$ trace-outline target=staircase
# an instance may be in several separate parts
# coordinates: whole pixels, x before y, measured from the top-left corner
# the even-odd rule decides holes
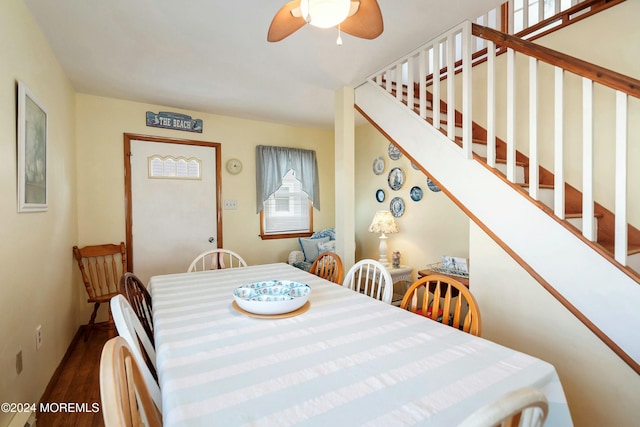
[[[640,325],[640,312],[636,307],[640,297],[640,232],[627,222],[631,205],[626,195],[634,192],[628,178],[629,107],[640,99],[640,82],[488,28],[465,22],[421,47],[372,76],[355,90],[356,108],[394,143],[464,211],[569,310],[598,336],[631,367],[640,374],[640,340],[627,330],[630,325]],[[599,145],[594,144],[594,111],[598,112],[599,93],[594,97],[593,83],[607,87],[615,101],[612,156],[616,159],[613,188],[601,189],[595,177],[594,157],[601,155]],[[564,102],[572,97],[582,99],[582,113],[577,126],[581,131],[581,173],[576,180],[565,152],[575,149],[567,135],[577,125],[565,120]],[[506,98],[501,102],[496,95],[497,75],[506,76]],[[472,57],[471,47],[477,44],[473,37],[486,40],[486,53]],[[616,195],[611,209],[596,200],[596,195],[610,192]],[[522,86],[528,89],[528,99],[518,103],[516,96]],[[553,111],[552,125],[544,124],[540,113]],[[527,109],[525,132],[520,130],[523,120],[516,114]],[[571,93],[576,79],[580,82],[577,95]]]

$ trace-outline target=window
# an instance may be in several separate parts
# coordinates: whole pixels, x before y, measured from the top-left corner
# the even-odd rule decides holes
[[[296,179],[294,170],[290,170],[282,179],[282,185],[268,199],[263,202],[263,208],[261,218],[261,234],[264,238],[269,235],[296,234],[310,234],[312,230],[312,208],[307,195],[302,189],[302,185],[300,181]]]
[[[270,239],[309,236],[313,233],[313,208],[319,209],[319,193],[317,164],[315,151],[283,147],[259,146],[256,149],[256,165],[257,211],[260,215],[260,234],[263,239]]]

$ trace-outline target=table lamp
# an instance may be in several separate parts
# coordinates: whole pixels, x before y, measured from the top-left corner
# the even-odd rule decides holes
[[[379,262],[387,269],[389,265],[387,258],[387,238],[386,234],[392,233],[396,233],[399,231],[394,218],[390,211],[377,211],[369,228],[369,232],[380,233],[380,243],[379,247],[380,255]]]

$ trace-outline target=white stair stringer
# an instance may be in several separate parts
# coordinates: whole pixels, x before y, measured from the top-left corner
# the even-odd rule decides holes
[[[466,208],[475,219],[489,229],[539,275],[585,316],[636,363],[640,364],[640,342],[635,334],[629,334],[629,325],[640,325],[640,312],[633,302],[640,300],[640,286],[632,279],[563,226],[474,159],[466,159],[458,146],[370,80],[355,89],[355,103],[361,110],[420,164],[456,199]]]

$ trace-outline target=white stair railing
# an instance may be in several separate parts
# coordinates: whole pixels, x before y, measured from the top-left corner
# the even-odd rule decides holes
[[[464,22],[420,47],[369,78],[395,95],[396,100],[429,121],[452,141],[459,143],[461,138],[461,155],[469,160],[473,157],[472,128],[472,93],[486,91],[486,114],[480,114],[486,123],[478,123],[487,130],[487,163],[494,168],[496,164],[496,138],[501,132],[506,144],[506,177],[508,181],[518,184],[517,152],[527,153],[529,157],[529,195],[533,200],[541,201],[539,166],[544,166],[554,174],[553,212],[560,219],[565,219],[565,183],[579,188],[582,193],[582,220],[580,228],[583,236],[590,241],[597,242],[597,227],[594,208],[596,201],[595,195],[615,194],[615,200],[598,202],[615,215],[615,260],[625,267],[628,263],[627,235],[627,220],[634,216],[629,212],[628,193],[632,193],[639,188],[630,188],[627,176],[627,147],[629,138],[628,84],[620,83],[614,73],[539,46],[529,49],[530,56],[514,50],[520,48],[509,43],[495,31]],[[594,140],[594,121],[604,119],[594,117],[594,81],[591,77],[598,78],[599,92],[608,91],[616,96],[616,109],[615,124],[607,125],[615,128],[616,136],[611,138],[611,156],[616,160],[615,170],[610,179],[598,179],[596,184],[594,164],[597,155],[595,148],[598,142],[598,151],[608,147],[606,142]],[[581,99],[581,151],[577,157],[581,162],[581,178],[570,183],[566,181],[566,142],[568,134],[577,132],[565,120],[567,99]],[[472,62],[471,47],[475,45],[472,33],[488,41],[486,59],[487,85],[472,90]],[[496,51],[506,48],[506,60],[506,89],[506,99],[496,100]],[[538,111],[554,110],[553,124],[546,128],[553,128],[551,142],[543,141],[539,136],[547,129],[541,128]],[[582,80],[581,91],[571,92],[565,83],[568,75]],[[543,65],[551,69],[551,84],[539,84],[540,70]],[[528,86],[528,93],[521,99],[516,98],[517,87]],[[544,152],[556,156],[542,164],[539,153]],[[528,135],[518,131],[518,125],[528,123]],[[640,83],[630,95],[639,101]],[[446,127],[441,116],[442,107],[446,108]],[[614,76],[610,80],[600,78],[603,72]],[[603,181],[611,181],[615,184],[609,189]],[[523,57],[528,63],[528,67],[521,67]],[[495,111],[500,111],[504,116],[498,118]],[[583,74],[581,66],[588,70]]]
[[[472,91],[471,74],[471,23],[467,20],[428,43],[421,46],[404,57],[388,66],[368,79],[374,81],[389,93],[395,92],[396,99],[400,102],[406,102],[407,107],[415,112],[416,99],[418,106],[418,114],[424,119],[429,119],[436,129],[442,129],[451,140],[456,140],[456,111],[458,107],[462,113],[463,120],[462,133],[462,151],[466,157],[472,158],[471,125],[472,121],[471,98]],[[456,84],[455,74],[456,63],[461,61],[463,71],[461,85]],[[441,116],[441,100],[447,105],[446,128],[444,128]],[[419,87],[418,94],[414,93],[415,84]],[[460,90],[460,99],[455,95]],[[426,84],[430,80],[428,91]]]

